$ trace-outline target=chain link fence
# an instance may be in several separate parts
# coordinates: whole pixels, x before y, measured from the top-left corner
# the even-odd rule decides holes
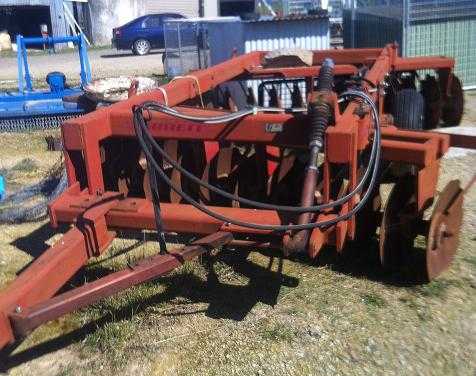
[[[164,67],[167,75],[173,77],[191,71],[204,68],[210,66],[210,50],[207,39],[206,31],[198,20],[197,22],[166,22],[164,26],[165,46],[165,56]]]

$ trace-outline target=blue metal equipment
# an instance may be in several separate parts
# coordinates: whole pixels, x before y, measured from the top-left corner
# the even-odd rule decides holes
[[[4,199],[5,195],[5,184],[4,179],[2,175],[0,175],[0,201],[2,201]]]
[[[50,128],[57,127],[67,118],[81,115],[84,111],[75,99],[83,93],[83,89],[91,80],[91,70],[87,53],[85,37],[81,34],[77,36],[53,37],[38,37],[26,38],[20,35],[16,37],[17,47],[18,81],[18,92],[10,92],[0,93],[0,131],[13,131]],[[71,43],[78,47],[80,66],[80,85],[76,87],[68,87],[64,74],[60,72],[50,72],[45,78],[50,90],[34,90],[27,57],[27,46],[44,46],[50,48],[57,44]]]

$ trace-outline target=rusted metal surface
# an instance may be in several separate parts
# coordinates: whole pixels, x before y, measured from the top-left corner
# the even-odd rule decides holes
[[[186,247],[172,251],[164,255],[158,255],[142,260],[138,264],[131,266],[126,269],[108,275],[95,281],[87,283],[82,286],[31,306],[27,307],[20,312],[15,312],[9,315],[15,334],[23,337],[40,325],[68,313],[86,306],[134,285],[148,281],[163,275],[171,271],[181,265],[186,261],[198,256],[210,249],[217,248],[231,242],[234,237],[229,233],[222,232],[206,236]]]
[[[387,166],[403,168],[407,175],[389,175],[389,180],[396,183],[381,216],[378,183],[367,206],[359,213],[331,225],[307,230],[298,244],[313,259],[326,244],[341,252],[348,241],[374,235],[376,226],[380,225],[380,256],[384,266],[398,266],[418,230],[428,229],[427,274],[431,279],[447,267],[456,250],[457,234],[461,221],[462,191],[452,183],[440,196],[430,223],[424,223],[422,214],[435,199],[440,161],[450,146],[474,146],[474,139],[420,130],[397,129],[385,103],[388,76],[424,69],[437,70],[441,92],[451,97],[454,59],[442,57],[400,58],[395,44],[378,49],[332,50],[313,52],[313,65],[309,67],[262,68],[263,51],[247,54],[171,82],[152,92],[131,95],[128,100],[66,122],[61,129],[69,188],[50,205],[51,224],[68,223],[74,225],[58,243],[44,253],[0,294],[0,349],[39,325],[133,285],[167,273],[187,260],[205,252],[207,248],[228,244],[239,247],[269,248],[273,252],[282,252],[291,236],[290,232],[248,228],[217,219],[188,203],[160,180],[160,218],[165,232],[200,234],[206,237],[178,251],[150,258],[129,269],[114,273],[78,288],[55,296],[68,279],[92,258],[104,253],[114,236],[114,229],[156,229],[156,217],[151,199],[154,187],[150,183],[151,165],[136,140],[132,108],[147,101],[158,101],[187,116],[207,117],[231,114],[239,108],[239,101],[227,94],[225,103],[217,104],[215,96],[225,84],[270,79],[299,81],[304,88],[292,102],[303,108],[316,98],[315,86],[325,58],[334,60],[334,88],[326,94],[330,125],[325,132],[318,168],[307,175],[305,169],[309,146],[309,113],[287,110],[253,113],[230,122],[207,124],[149,111],[147,124],[151,137],[165,149],[171,160],[206,182],[222,188],[230,194],[266,203],[308,206],[335,201],[356,187],[362,174],[362,166],[376,137],[370,112],[364,103],[354,100],[344,104],[338,101],[338,95],[348,87],[357,87],[374,101],[381,120],[381,157]],[[238,221],[271,226],[327,221],[351,213],[362,198],[363,191],[341,205],[312,213],[290,213],[272,209],[257,209],[216,195],[209,189],[189,181],[163,159],[160,164],[172,182],[216,214]],[[273,106],[284,106],[273,86],[268,95]],[[249,96],[246,103],[256,107],[256,99]]]
[[[450,139],[450,145],[453,147],[458,147],[476,150],[476,127],[466,127],[460,126],[462,127],[447,127],[433,130],[433,131],[448,135]]]
[[[439,196],[432,213],[427,239],[426,256],[426,260],[428,279],[432,280],[448,268],[454,257],[459,243],[459,235],[462,222],[463,212],[463,203],[464,193],[458,180],[452,180],[442,191]]]

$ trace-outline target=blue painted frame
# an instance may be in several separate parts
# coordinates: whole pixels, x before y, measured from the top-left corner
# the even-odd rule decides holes
[[[72,42],[78,48],[80,65],[81,69],[80,73],[81,83],[81,87],[83,87],[91,81],[91,69],[87,51],[87,45],[83,33],[76,36],[50,37],[24,37],[18,34],[16,38],[17,48],[18,80],[18,92],[23,93],[34,90],[33,89],[32,81],[28,63],[27,46],[43,45],[51,47],[57,44]]]
[[[87,51],[87,45],[84,36],[81,34],[76,36],[50,37],[32,37],[27,38],[20,35],[16,36],[17,46],[18,86],[18,92],[14,92],[0,93],[0,119],[48,115],[72,114],[85,112],[75,104],[67,104],[62,101],[64,97],[76,95],[82,93],[84,88],[91,80],[91,69]],[[57,44],[66,43],[70,42],[78,47],[80,67],[80,85],[77,87],[66,87],[63,91],[39,90],[34,89],[28,62],[27,49],[28,46],[44,46],[53,47]]]

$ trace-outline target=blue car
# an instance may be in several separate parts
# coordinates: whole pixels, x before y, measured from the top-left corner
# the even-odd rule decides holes
[[[162,13],[160,14],[153,14],[142,16],[133,20],[122,26],[113,29],[112,45],[119,50],[127,50],[132,49],[132,52],[137,55],[145,55],[149,53],[152,48],[164,48],[164,32],[163,27],[165,19],[176,18],[185,18],[181,14],[175,13]]]

